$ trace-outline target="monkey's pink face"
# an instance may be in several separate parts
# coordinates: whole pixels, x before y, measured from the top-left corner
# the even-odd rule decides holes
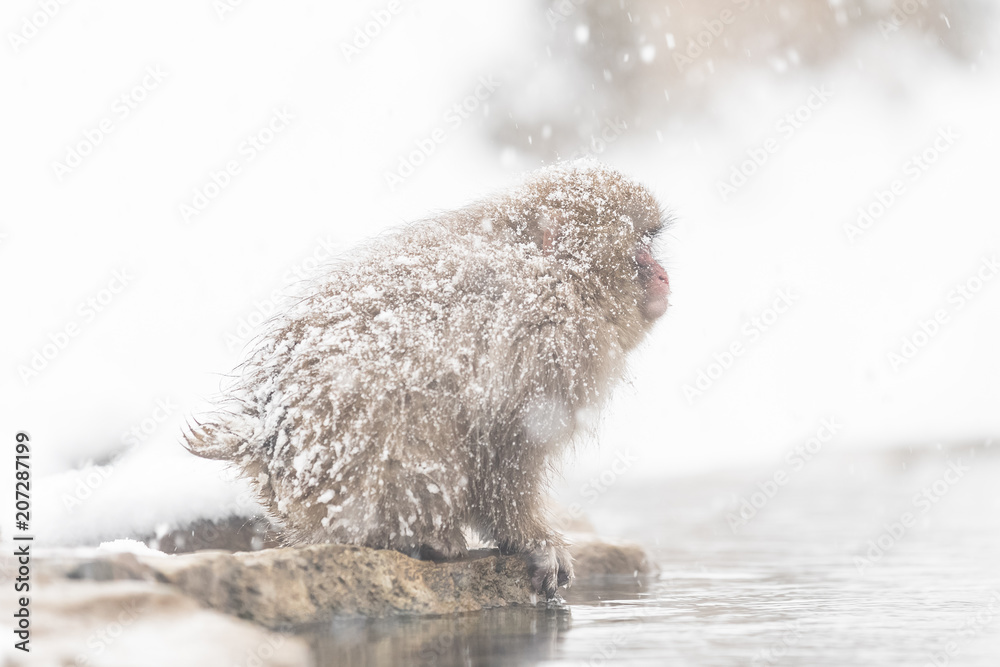
[[[654,259],[647,245],[641,245],[635,254],[639,270],[639,279],[643,292],[644,297],[641,306],[643,315],[650,321],[655,320],[664,314],[668,307],[668,299],[670,291],[668,276],[666,270]]]

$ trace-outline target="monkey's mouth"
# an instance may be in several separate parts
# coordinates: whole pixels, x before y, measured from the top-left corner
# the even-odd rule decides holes
[[[643,314],[650,321],[657,319],[665,313],[669,304],[668,298],[670,293],[669,279],[666,271],[655,259],[647,248],[640,248],[636,254],[636,260],[639,268],[640,282],[644,291],[644,298],[641,306]]]

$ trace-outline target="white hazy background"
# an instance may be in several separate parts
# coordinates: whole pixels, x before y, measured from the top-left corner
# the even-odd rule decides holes
[[[565,65],[566,51],[545,52],[552,33],[543,4],[530,0],[482,5],[454,0],[402,1],[400,11],[350,63],[341,49],[385,2],[334,3],[187,0],[155,4],[107,0],[66,2],[23,44],[10,39],[45,3],[11,0],[0,11],[0,133],[0,350],[0,431],[9,459],[0,464],[0,533],[11,535],[14,433],[24,429],[32,438],[34,528],[52,543],[93,540],[204,516],[224,516],[245,501],[218,464],[194,459],[178,445],[180,426],[219,389],[221,378],[240,361],[246,321],[259,318],[269,299],[331,248],[345,249],[385,229],[472,201],[551,159],[533,150],[539,137],[512,121],[511,110],[544,126],[549,113],[571,119],[600,72]],[[902,29],[887,36],[870,27],[854,31],[845,52],[813,68],[753,54],[715,67],[711,52],[698,63],[708,84],[698,105],[680,105],[668,89],[657,112],[617,118],[628,126],[596,155],[649,185],[677,218],[660,251],[671,278],[674,304],[634,361],[632,382],[617,394],[596,442],[582,447],[566,461],[564,487],[570,490],[627,451],[635,480],[767,464],[813,435],[825,417],[844,425],[831,446],[846,448],[917,446],[986,438],[1000,431],[1000,275],[990,280],[960,309],[948,297],[1000,252],[998,67],[991,52],[960,59]],[[234,158],[243,168],[205,209],[186,223],[178,209]],[[843,229],[896,178],[906,189],[865,233],[851,242]],[[725,202],[717,185],[771,136],[778,150]],[[391,190],[384,177],[439,126],[446,137],[404,183]],[[889,357],[941,308],[949,318],[908,362],[894,369]],[[62,180],[52,168],[107,117],[114,129]],[[491,77],[500,88],[456,128],[444,122],[445,112]],[[240,144],[266,126],[277,109],[294,118],[251,162],[239,153]],[[916,182],[903,174],[904,162],[930,148],[942,128],[958,136]],[[755,341],[742,332],[782,291],[796,295],[794,305]],[[813,87],[833,92],[788,139],[775,125],[810,99]],[[115,100],[142,82],[148,67],[166,74],[123,120]],[[124,271],[129,281],[91,320],[80,307]],[[576,43],[596,38],[601,26],[587,25],[581,12],[567,16]],[[667,29],[641,66],[672,58]],[[710,365],[736,341],[746,350],[723,371]],[[692,401],[684,385],[696,386],[700,371],[718,376]],[[562,157],[590,144],[589,133],[562,145]],[[72,323],[80,329],[56,353],[51,346]],[[50,356],[36,373],[31,364],[48,343]],[[515,141],[499,140],[494,128],[504,125]]]

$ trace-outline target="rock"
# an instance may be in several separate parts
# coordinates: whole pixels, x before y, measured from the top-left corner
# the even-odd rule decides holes
[[[630,576],[645,575],[655,572],[655,568],[642,547],[632,544],[614,544],[602,541],[593,536],[576,536],[571,548],[576,576],[579,580],[606,575],[626,575]]]
[[[362,616],[379,617],[402,614],[442,614],[537,602],[529,587],[527,568],[522,558],[479,553],[461,561],[438,563],[415,560],[397,552],[328,544],[235,553],[214,551],[176,556],[153,556],[122,553],[84,557],[54,557],[37,559],[37,575],[42,581],[60,578],[102,580],[137,579],[171,584],[208,607],[274,628],[329,620],[338,616]]]
[[[143,536],[139,539],[152,548],[163,553],[189,553],[201,550],[256,551],[265,548],[274,548],[282,546],[279,528],[264,517],[258,516],[247,517],[234,515],[223,519],[201,519],[178,528],[168,527],[160,534]]]
[[[397,615],[446,614],[506,606],[535,604],[538,598],[531,592],[526,562],[518,556],[502,556],[490,549],[478,550],[461,560],[439,563],[416,560],[397,552],[352,546],[322,544],[247,552],[205,551],[181,555],[167,555],[147,550],[134,553],[103,550],[84,550],[36,555],[34,576],[46,586],[61,580],[103,582],[130,580],[170,585],[207,607],[273,628],[324,622],[342,616],[384,617]],[[573,549],[579,579],[608,574],[632,575],[649,573],[649,563],[641,547],[606,544],[592,539],[578,543]]]
[[[174,588],[149,582],[127,581],[83,582],[63,580],[39,588],[31,594],[32,619],[30,653],[13,649],[9,641],[0,649],[1,663],[13,667],[44,665],[114,666],[139,664],[151,667],[242,665],[257,665],[261,667],[291,667],[311,664],[310,649],[303,639],[286,634],[269,632],[255,625],[206,609]]]

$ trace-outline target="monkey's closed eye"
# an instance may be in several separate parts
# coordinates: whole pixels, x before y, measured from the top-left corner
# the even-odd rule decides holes
[[[642,240],[648,244],[650,244],[662,234],[666,228],[666,224],[661,222],[655,226],[645,231],[642,236]]]

